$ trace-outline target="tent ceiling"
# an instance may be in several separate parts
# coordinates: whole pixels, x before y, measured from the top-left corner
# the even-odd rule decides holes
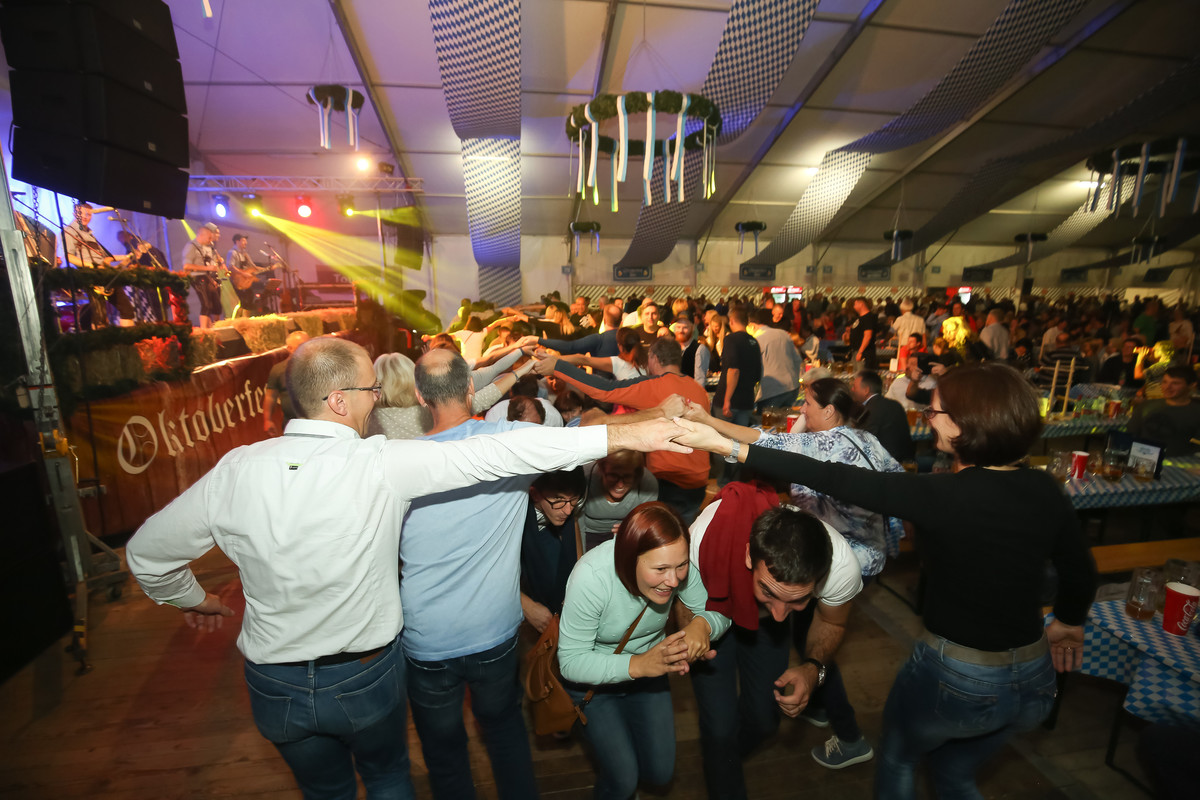
[[[332,151],[317,148],[317,113],[304,96],[313,83],[347,84],[369,95],[360,118],[361,150],[373,159],[393,160],[404,174],[424,179],[425,193],[416,198],[432,234],[467,234],[460,148],[445,107],[426,0],[211,0],[215,18],[204,19],[202,0],[170,0],[188,95],[191,145],[207,172],[244,175],[332,175],[353,173],[354,155],[345,142],[344,115],[335,115]],[[1006,0],[823,0],[794,61],[767,107],[739,140],[719,150],[716,198],[693,203],[684,237],[732,237],[735,222],[757,218],[767,223],[767,242],[787,218],[823,154],[881,126],[923,96],[960,58],[1006,4]],[[1200,19],[1194,0],[1095,0],[981,113],[938,138],[878,157],[848,202],[849,214],[832,239],[883,246],[882,231],[891,228],[903,197],[903,227],[916,228],[932,217],[985,161],[1047,142],[1094,122],[1149,87],[1197,52],[1195,25]],[[562,129],[565,113],[594,92],[649,88],[699,89],[709,70],[727,16],[730,0],[616,0],[611,38],[601,42],[611,0],[522,0],[522,234],[562,235],[573,213],[570,151]],[[1050,230],[1084,202],[1087,170],[1079,163],[1065,171],[1028,175],[1030,190],[959,229],[955,243],[1010,246],[1016,232]],[[607,210],[607,181],[602,179],[602,206],[583,205],[582,218],[600,219],[606,236],[627,237],[634,231],[641,185],[633,179],[621,188],[619,213]],[[1108,220],[1080,242],[1089,246],[1122,247],[1147,222],[1145,210],[1139,220]],[[1192,106],[1149,128],[1145,135],[1200,133],[1200,109]]]

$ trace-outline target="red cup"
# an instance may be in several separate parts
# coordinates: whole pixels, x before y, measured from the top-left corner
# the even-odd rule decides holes
[[[787,430],[790,434],[800,417],[800,414],[787,414]]]
[[[1186,634],[1196,614],[1197,606],[1200,601],[1200,590],[1179,582],[1168,582],[1165,588],[1165,599],[1163,613],[1163,629],[1168,633],[1181,636]]]
[[[1090,454],[1084,451],[1074,451],[1071,453],[1070,470],[1069,477],[1077,479],[1084,479]]]

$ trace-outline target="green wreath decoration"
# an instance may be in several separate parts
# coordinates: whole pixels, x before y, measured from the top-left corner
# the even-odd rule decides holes
[[[700,94],[688,93],[689,102],[687,117],[703,120],[707,126],[716,129],[713,138],[721,132],[722,119],[716,104]],[[590,101],[590,113],[598,125],[604,121],[617,118],[617,100],[620,95],[610,94],[600,94]],[[668,90],[655,92],[654,111],[677,115],[683,106],[684,93]],[[583,111],[588,103],[574,106],[566,118],[566,135],[571,142],[579,142],[582,128],[589,126]],[[644,113],[650,110],[650,103],[645,92],[629,92],[624,94],[626,111],[630,115]],[[685,151],[703,148],[704,128],[686,136],[684,140]],[[597,145],[598,150],[611,155],[617,150],[617,142],[613,137],[599,135]],[[630,137],[628,144],[629,156],[645,156],[646,144],[643,140]],[[655,140],[652,153],[658,157],[664,154],[666,140]]]
[[[57,290],[84,289],[92,287],[119,286],[132,286],[144,288],[168,288],[181,293],[186,293],[190,285],[189,278],[179,274],[153,268],[141,267],[121,269],[99,267],[95,268],[47,268],[42,274],[42,281],[45,288]]]

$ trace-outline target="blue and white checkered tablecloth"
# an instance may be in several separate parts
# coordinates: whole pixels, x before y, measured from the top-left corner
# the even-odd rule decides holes
[[[1139,481],[1126,473],[1118,482],[1110,482],[1093,474],[1082,480],[1070,480],[1064,486],[1066,494],[1076,509],[1131,507],[1200,501],[1200,477],[1184,469],[1164,466],[1160,478],[1153,481]]]
[[[1123,706],[1129,713],[1151,722],[1171,722],[1200,727],[1200,640],[1193,631],[1185,636],[1175,636],[1162,631],[1160,614],[1147,621],[1135,620],[1125,614],[1123,599],[1094,603],[1085,630],[1084,656],[1080,673],[1120,682],[1130,687]]]
[[[1120,417],[1112,419],[1098,417],[1093,415],[1047,422],[1043,427],[1041,439],[1049,439],[1104,434],[1113,431],[1124,430],[1129,421],[1129,417]],[[925,441],[934,439],[931,426],[921,417],[916,424],[909,427],[913,441]]]

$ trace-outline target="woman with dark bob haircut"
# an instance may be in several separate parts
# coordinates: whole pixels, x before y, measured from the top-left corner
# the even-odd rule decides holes
[[[955,472],[938,474],[880,473],[753,445],[738,448],[738,458],[760,472],[784,477],[818,491],[915,524],[927,582],[923,631],[897,677],[886,703],[875,790],[878,798],[912,798],[917,765],[927,758],[938,796],[980,797],[974,780],[978,768],[1014,734],[1031,730],[1050,713],[1056,690],[1055,672],[1079,668],[1082,659],[1083,625],[1096,589],[1095,566],[1072,507],[1054,478],[1020,463],[1037,438],[1041,427],[1035,392],[1012,367],[992,362],[957,367],[942,376],[926,414],[936,435],[936,448],[956,458]],[[733,443],[712,429],[681,420],[692,432],[675,441],[725,455],[734,451]],[[1056,566],[1059,582],[1052,623],[1043,627],[1041,591],[1047,561]]]
[[[597,772],[594,798],[625,800],[635,794],[639,781],[662,786],[672,779],[675,757],[675,741],[668,675],[687,673],[691,662],[709,655],[710,641],[722,635],[729,623],[724,616],[704,610],[707,599],[701,581],[689,581],[689,533],[676,512],[664,503],[650,502],[637,506],[621,523],[614,538],[588,551],[576,565],[568,581],[560,623],[559,664],[566,689],[576,704],[582,704],[589,690],[595,693],[583,709],[588,722],[581,729],[591,748]],[[666,638],[665,627],[676,595],[695,616],[684,629]],[[628,639],[620,655],[615,652],[628,632]]]

